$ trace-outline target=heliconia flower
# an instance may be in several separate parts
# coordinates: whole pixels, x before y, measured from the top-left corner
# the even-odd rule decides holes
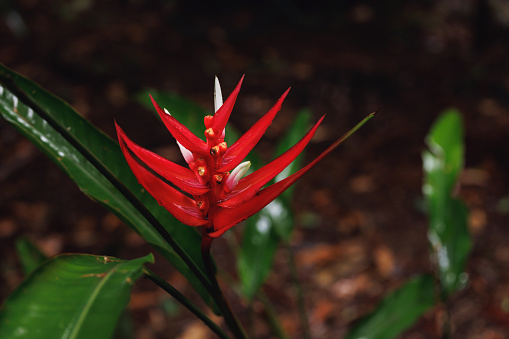
[[[319,120],[299,142],[264,167],[244,177],[251,163],[242,161],[258,142],[276,115],[288,93],[289,88],[268,112],[234,143],[229,147],[224,140],[226,124],[232,111],[244,77],[243,77],[223,104],[219,81],[215,78],[214,102],[215,114],[204,117],[205,131],[205,141],[195,135],[173,117],[166,109],[162,109],[151,96],[152,102],[163,122],[175,139],[189,168],[178,165],[138,145],[129,139],[121,128],[116,124],[120,146],[128,164],[141,185],[166,209],[181,222],[190,226],[203,226],[203,232],[212,238],[220,236],[229,229],[262,209],[281,194],[335,148],[371,116],[365,119],[343,137],[339,139],[308,165],[286,178],[263,189],[263,187],[290,164],[303,150],[310,141],[324,117]]]

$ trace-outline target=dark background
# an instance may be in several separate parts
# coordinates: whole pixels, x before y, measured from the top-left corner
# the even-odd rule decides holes
[[[226,97],[243,74],[247,74],[230,122],[243,132],[267,111],[288,86],[293,86],[282,110],[257,148],[269,159],[272,147],[300,109],[311,109],[315,122],[323,113],[328,115],[305,156],[308,162],[361,118],[380,107],[380,114],[300,181],[295,193],[296,229],[292,242],[306,295],[312,331],[316,338],[340,338],[354,320],[373,309],[382,296],[415,274],[431,271],[420,187],[422,182],[421,157],[425,136],[436,116],[450,106],[461,110],[466,128],[466,166],[458,193],[471,209],[469,225],[475,244],[468,266],[470,285],[451,300],[453,338],[504,338],[509,336],[509,244],[506,230],[509,210],[508,172],[509,6],[504,0],[438,1],[257,1],[112,1],[80,0],[66,1],[3,1],[0,5],[0,61],[63,98],[105,132],[114,136],[114,117],[135,142],[179,160],[178,150],[165,129],[149,112],[134,101],[135,94],[148,87],[176,92],[213,111],[213,76],[219,76]],[[61,171],[5,121],[0,121],[0,298],[4,298],[22,279],[13,243],[20,236],[28,236],[49,255],[65,252],[80,252],[134,258],[152,250],[115,217],[85,197]],[[209,332],[201,323],[143,280],[135,289],[130,305],[135,323],[135,338],[206,338]],[[276,256],[275,269],[265,288],[291,337],[301,336],[284,252]],[[401,337],[406,338],[436,338],[442,309],[438,307],[429,312]],[[159,258],[155,269],[198,302],[183,279]],[[220,267],[235,275],[234,258],[222,239],[214,245]],[[255,305],[256,337],[270,337],[262,309]],[[226,293],[243,318],[246,305],[232,292]],[[230,232],[241,235],[241,225]]]

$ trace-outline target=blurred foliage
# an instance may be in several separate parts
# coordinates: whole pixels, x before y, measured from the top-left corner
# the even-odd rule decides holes
[[[344,339],[389,339],[396,338],[403,331],[410,326],[427,310],[435,304],[434,281],[433,277],[429,275],[422,275],[414,278],[409,281],[392,293],[385,297],[375,310],[368,316],[364,318],[355,325]]]
[[[33,244],[28,238],[23,237],[16,240],[16,245],[18,256],[20,259],[23,270],[26,276],[28,275],[44,262],[48,258],[40,250],[40,249]]]
[[[292,234],[295,220],[291,206],[291,199],[295,185],[293,186],[255,215],[248,219],[238,257],[237,264],[242,291],[248,299],[253,299],[259,288],[265,281],[270,271],[277,246],[282,241],[287,242]],[[280,155],[300,140],[308,130],[311,113],[306,110],[299,112],[293,123],[276,147],[276,155]],[[303,152],[290,165],[275,178],[274,182],[284,179],[301,167]],[[259,164],[262,161],[254,161]]]
[[[374,311],[356,324],[346,338],[365,338],[386,339],[393,338],[410,326],[428,309],[432,307],[439,299],[446,303],[449,296],[464,286],[467,280],[466,264],[472,245],[472,241],[467,228],[467,209],[463,202],[452,196],[464,161],[463,131],[460,113],[455,109],[449,109],[441,114],[432,127],[425,140],[429,150],[423,152],[424,181],[423,188],[423,193],[426,200],[429,218],[428,235],[431,246],[431,255],[437,265],[439,289],[435,288],[433,277],[426,275],[417,277],[408,282],[384,299]]]
[[[453,196],[463,165],[464,159],[463,132],[461,117],[459,111],[450,108],[440,116],[434,124],[426,138],[427,151],[423,152],[423,164],[425,176],[423,187],[423,193],[426,199],[429,218],[429,225],[428,236],[439,272],[440,281],[446,297],[463,287],[467,280],[467,275],[464,271],[466,263],[472,247],[472,241],[468,230],[467,221],[468,211],[463,202]]]

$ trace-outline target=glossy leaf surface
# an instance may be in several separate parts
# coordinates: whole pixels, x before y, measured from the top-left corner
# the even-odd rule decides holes
[[[111,257],[87,255],[65,254],[50,259],[28,276],[8,298],[0,311],[0,338],[11,338],[44,339],[48,338],[75,339],[93,339],[110,338],[121,314],[127,305],[133,284],[142,274],[143,264],[154,261],[152,255],[129,261],[122,260]]]
[[[41,117],[39,112],[43,112],[51,117],[59,127],[65,129],[71,139],[89,152],[121,182],[125,185],[160,222],[194,262],[198,266],[202,265],[199,245],[201,237],[198,232],[179,223],[140,186],[128,166],[116,141],[105,135],[77,113],[65,102],[44,90],[40,86],[12,71],[0,64],[0,113],[3,117],[36,145],[66,173],[78,186],[88,196],[106,207],[120,218],[155,248],[185,276],[205,300],[209,301],[209,293],[181,259],[152,226],[114,186],[85,157],[76,147],[63,137],[61,133],[49,122]]]
[[[429,275],[423,275],[412,279],[386,297],[372,313],[359,321],[346,336],[345,339],[388,339],[397,338],[399,334],[409,327],[427,310],[433,306],[435,302],[434,295],[434,286],[433,277]]]
[[[460,113],[456,110],[452,109],[443,113],[433,126],[426,139],[428,150],[423,153],[423,164],[425,175],[423,191],[427,204],[429,217],[429,228],[428,235],[439,270],[440,279],[446,296],[461,288],[467,282],[467,276],[464,270],[472,246],[472,242],[467,227],[467,209],[463,202],[452,196],[460,173],[463,167],[463,131]]]

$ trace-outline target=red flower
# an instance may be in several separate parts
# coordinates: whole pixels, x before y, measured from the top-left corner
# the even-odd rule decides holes
[[[129,139],[120,127],[116,125],[119,142],[124,155],[131,169],[142,186],[165,208],[182,223],[191,226],[204,226],[204,231],[211,237],[218,237],[232,227],[261,210],[289,187],[342,142],[346,138],[341,138],[305,167],[285,179],[261,189],[293,161],[310,141],[322,120],[323,116],[298,143],[267,165],[243,178],[249,167],[249,162],[240,163],[260,139],[276,115],[289,91],[289,88],[268,112],[230,147],[224,141],[224,131],[241,86],[243,77],[223,105],[218,79],[215,84],[215,115],[204,117],[206,141],[199,138],[158,105],[151,96],[153,104],[167,128],[176,140],[189,167],[185,168],[139,146]],[[359,127],[359,123],[346,137]]]

